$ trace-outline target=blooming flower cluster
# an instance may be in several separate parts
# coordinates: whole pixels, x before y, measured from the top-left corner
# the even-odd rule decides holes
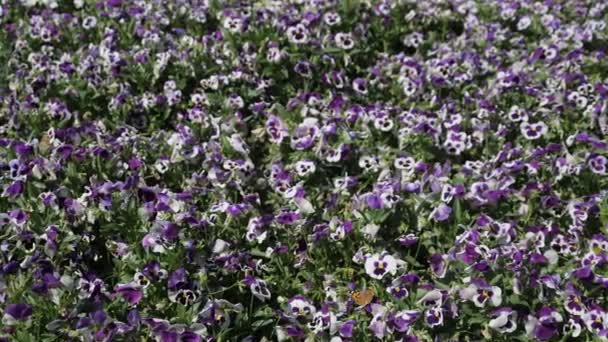
[[[608,340],[608,2],[604,1],[500,0],[300,0],[296,1],[132,0],[0,0],[0,341],[332,341],[509,341]]]

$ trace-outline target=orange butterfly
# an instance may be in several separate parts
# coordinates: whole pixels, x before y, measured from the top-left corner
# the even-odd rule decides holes
[[[361,291],[356,291],[352,293],[352,298],[357,305],[364,306],[369,304],[373,299],[375,295],[375,291],[371,288],[367,288],[369,289]]]
[[[38,144],[38,146],[40,153],[44,154],[48,151],[53,147],[52,140],[52,136],[47,132],[45,132]]]

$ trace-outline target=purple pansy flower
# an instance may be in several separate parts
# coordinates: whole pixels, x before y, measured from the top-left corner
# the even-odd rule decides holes
[[[381,254],[374,254],[366,258],[364,267],[367,274],[371,277],[377,279],[382,279],[386,274],[390,274],[395,275],[397,268],[397,260],[391,255],[385,252]]]
[[[485,283],[485,281],[476,281],[460,291],[460,297],[464,300],[468,300],[473,302],[476,306],[481,308],[490,303],[494,306],[499,306],[502,302],[502,291],[499,287],[495,286],[490,286]]]
[[[6,306],[2,320],[2,323],[7,325],[13,325],[20,321],[24,321],[28,319],[32,316],[33,310],[32,306],[28,304],[24,303],[19,303],[17,304],[10,304]]]
[[[389,324],[395,331],[402,332],[407,332],[410,328],[417,320],[420,314],[419,310],[404,310],[398,312],[394,314],[389,314],[388,320]]]
[[[488,326],[493,329],[501,333],[510,333],[514,332],[517,328],[517,312],[512,309],[508,307],[504,307],[494,310],[492,313],[493,319],[489,321]]]
[[[132,305],[136,305],[140,302],[143,297],[143,292],[137,287],[130,284],[118,284],[114,289],[114,291]]]
[[[287,314],[292,316],[301,317],[305,317],[310,318],[316,313],[316,309],[310,300],[303,296],[299,295],[289,299],[287,309]]]
[[[562,323],[563,319],[562,315],[554,309],[550,307],[543,307],[537,311],[536,315],[529,315],[525,324],[526,331],[528,335],[542,341],[550,340],[558,331],[558,326]]]
[[[547,133],[548,129],[547,125],[543,122],[531,123],[525,122],[520,125],[520,128],[523,136],[529,140],[535,140],[541,137]]]
[[[427,309],[425,312],[425,323],[431,328],[444,325],[443,324],[443,309],[440,307],[434,307]]]

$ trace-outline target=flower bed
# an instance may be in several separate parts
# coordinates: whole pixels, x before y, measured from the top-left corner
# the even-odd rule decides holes
[[[0,1],[0,312],[0,340],[11,341],[371,341],[447,341],[608,340],[608,141],[608,4],[604,1],[344,1],[324,0],[236,2],[207,0],[64,0]]]

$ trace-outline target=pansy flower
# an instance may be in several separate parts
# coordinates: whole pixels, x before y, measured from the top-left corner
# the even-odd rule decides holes
[[[317,311],[315,307],[310,300],[303,296],[299,295],[289,299],[287,307],[287,315],[297,317],[311,318]]]
[[[443,325],[443,318],[444,320],[443,309],[440,307],[432,307],[428,309],[424,312],[425,320],[424,318],[426,325],[432,328]]]
[[[5,307],[4,312],[2,319],[2,323],[8,326],[16,324],[19,321],[24,321],[29,319],[33,312],[33,309],[31,305],[24,303],[19,303],[17,304],[9,304]]]
[[[339,325],[338,326],[338,333],[340,337],[345,339],[352,338],[356,321],[352,320],[348,320],[337,324]]]
[[[265,240],[267,236],[267,232],[264,228],[265,224],[266,224],[264,218],[258,217],[254,217],[249,220],[247,227],[247,232],[245,236],[246,240],[250,242],[254,242],[261,243]]]
[[[372,318],[367,329],[377,338],[381,339],[385,337],[388,332],[387,318],[388,312],[387,308],[383,305],[372,303],[371,308]]]
[[[184,305],[192,305],[199,297],[198,285],[193,281],[189,280],[185,269],[180,268],[168,275],[167,284],[168,296],[171,301]]]
[[[594,155],[588,159],[587,163],[592,172],[598,174],[602,174],[600,175],[606,174],[607,169],[608,165],[608,160],[605,156],[601,155]]]
[[[495,306],[499,306],[502,302],[502,291],[499,287],[495,286],[491,286],[486,283],[485,280],[473,280],[471,284],[467,287],[461,290],[460,291],[460,296],[463,300],[467,300],[471,301],[478,307],[484,307],[488,304]]]
[[[409,171],[413,169],[416,163],[415,159],[411,157],[407,156],[401,156],[403,157],[399,157],[395,158],[394,162],[394,166],[396,169]]]
[[[510,121],[515,122],[527,121],[528,117],[524,109],[523,109],[516,105],[513,105],[510,109],[507,115]]]
[[[298,24],[288,28],[286,32],[289,41],[295,44],[302,44],[307,42],[309,38],[309,34],[307,28],[302,24]]]
[[[317,119],[308,117],[304,119],[304,120],[301,124],[297,126],[295,131],[291,138],[291,145],[293,149],[300,150],[304,150],[314,146],[315,140],[319,133],[319,128],[317,123]]]
[[[142,274],[147,278],[156,281],[163,279],[166,279],[168,276],[168,272],[164,269],[161,266],[159,262],[155,261],[151,261],[144,265],[144,266],[142,270]]]
[[[447,135],[447,137],[443,145],[445,150],[450,154],[455,155],[459,155],[467,149],[467,144],[468,136],[465,132],[461,132],[450,130]]]
[[[543,122],[531,123],[525,122],[520,125],[520,129],[522,134],[526,139],[531,140],[535,140],[541,137],[547,133],[548,129],[547,125]]]
[[[245,280],[245,284],[249,286],[250,290],[255,297],[262,301],[264,301],[270,298],[271,294],[268,288],[266,281],[256,278],[250,276],[246,276]]]
[[[329,227],[330,235],[330,239],[336,241],[341,240],[345,238],[347,234],[351,233],[353,229],[351,221],[340,222],[335,216],[330,222]]]
[[[420,315],[420,312],[417,310],[404,310],[393,314],[389,314],[388,319],[389,326],[394,330],[400,332],[407,332],[414,323],[416,322]]]
[[[605,235],[601,234],[594,234],[589,242],[589,248],[590,252],[591,252],[597,255],[597,254],[604,253],[608,252],[608,239]]]
[[[431,213],[429,217],[439,222],[447,220],[451,215],[452,211],[451,207],[444,203],[440,203]]]
[[[280,144],[284,138],[286,138],[289,134],[283,123],[279,117],[272,115],[271,114],[266,122],[266,131],[269,137],[271,142],[278,144]]]
[[[96,277],[92,274],[86,274],[88,275],[82,276],[78,279],[78,283],[77,288],[79,291],[79,298],[83,299],[95,297],[96,295],[103,294],[107,294],[106,286],[103,280]]]
[[[336,46],[340,48],[345,50],[349,50],[353,48],[355,46],[355,42],[351,34],[347,33],[340,32],[335,35],[335,42]]]
[[[600,308],[595,308],[590,310],[581,316],[581,318],[588,330],[597,335],[604,334],[607,328],[608,330],[608,315],[605,311]]]
[[[579,319],[573,318],[569,318],[567,322],[564,325],[562,330],[564,334],[564,335],[568,335],[574,338],[575,338],[579,337],[582,331],[582,329],[583,325]]]
[[[441,291],[436,289],[432,289],[430,290],[424,294],[425,295],[416,302],[419,304],[421,304],[427,307],[437,306],[441,306],[444,302],[444,293]]]
[[[419,241],[419,237],[412,233],[408,233],[399,237],[397,240],[402,246],[409,247],[414,245]]]
[[[439,253],[436,253],[431,256],[429,260],[431,268],[432,271],[435,276],[439,278],[443,278],[446,274],[447,270],[447,263],[446,256]]]
[[[317,311],[314,315],[312,321],[308,323],[308,327],[314,332],[318,334],[324,331],[328,331],[330,334],[334,334],[337,330],[337,319],[335,315],[329,309],[329,305],[324,305],[321,310]]]
[[[563,321],[563,317],[556,309],[549,307],[543,307],[537,311],[536,315],[528,315],[525,325],[526,332],[532,337],[541,341],[545,341],[550,339],[557,334],[558,328]]]
[[[387,115],[379,115],[381,116],[377,116],[374,120],[374,127],[379,130],[383,132],[388,132],[392,130],[394,126],[394,123],[392,119]]]
[[[314,173],[316,169],[316,165],[314,161],[308,160],[302,160],[295,163],[294,168],[297,174],[302,177]]]
[[[504,307],[494,310],[492,313],[493,319],[489,321],[488,326],[493,329],[501,333],[510,333],[514,332],[517,328],[517,312],[512,309],[508,307]]]
[[[117,284],[114,289],[115,293],[119,295],[127,302],[132,305],[136,305],[140,302],[143,297],[143,291],[136,286],[129,284]]]
[[[576,316],[580,316],[584,314],[586,312],[586,308],[582,301],[581,296],[576,294],[572,294],[567,296],[564,303],[564,309],[569,313]]]
[[[397,260],[391,255],[385,252],[381,254],[374,254],[366,258],[364,267],[367,274],[371,277],[377,279],[381,279],[387,274],[395,275],[397,268]]]
[[[408,287],[412,287],[414,285],[419,281],[419,277],[413,273],[409,273],[394,279],[391,283],[391,285],[387,287],[387,292],[394,296],[394,297],[399,299],[403,299],[409,295]]]
[[[197,317],[197,321],[208,326],[215,326],[222,329],[227,328],[232,323],[234,316],[239,314],[243,309],[242,304],[234,304],[222,299],[217,300],[209,300],[198,314]]]
[[[178,303],[185,306],[189,306],[195,303],[199,297],[198,291],[186,288],[185,288],[169,293],[169,299],[173,302]]]
[[[368,92],[368,83],[366,79],[362,78],[357,78],[353,80],[352,85],[353,90],[358,93],[362,95],[366,95]]]

